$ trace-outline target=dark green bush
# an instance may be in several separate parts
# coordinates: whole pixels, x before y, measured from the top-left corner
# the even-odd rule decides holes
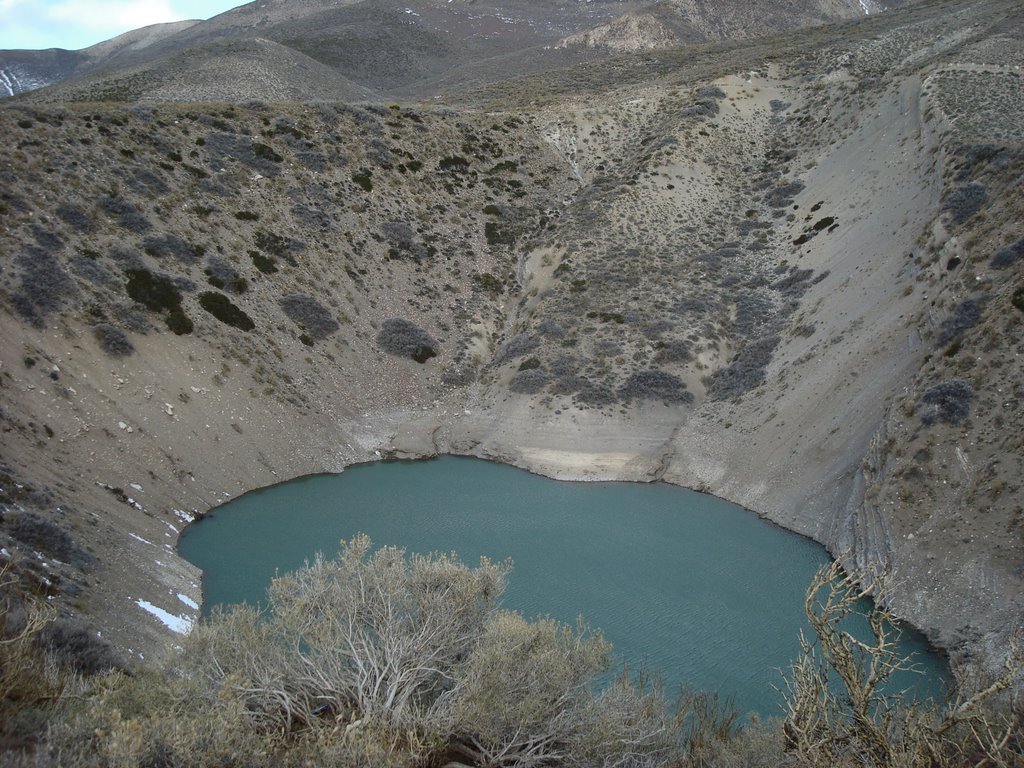
[[[194,329],[194,325],[191,319],[184,313],[183,309],[179,306],[174,308],[169,311],[165,318],[168,329],[177,335],[186,335],[191,333]]]
[[[362,169],[352,174],[351,179],[365,192],[371,192],[373,188],[371,177],[373,172],[367,169],[366,169]]]
[[[234,214],[236,219],[243,221],[257,221],[260,217],[258,213],[252,211],[244,210],[243,211],[239,211]]]
[[[462,173],[469,170],[470,164],[466,158],[459,156],[446,156],[440,160],[438,166],[441,171],[451,171],[457,173]]]
[[[485,235],[487,243],[492,246],[499,245],[514,245],[516,238],[514,233],[510,228],[500,226],[495,222],[487,222],[485,225]]]
[[[493,295],[501,294],[504,290],[503,283],[491,273],[477,273],[473,275],[473,279],[477,286],[482,290]]]
[[[263,274],[273,274],[278,272],[275,261],[272,257],[265,256],[257,251],[249,251],[249,255],[255,267]]]
[[[304,242],[263,230],[257,230],[254,236],[254,243],[259,250],[284,259],[294,266],[295,262],[294,254],[303,252],[306,247]]]
[[[124,272],[129,279],[126,286],[128,295],[131,299],[154,311],[168,311],[180,307],[182,296],[180,291],[170,277],[153,273],[145,269],[129,269]]]
[[[487,174],[493,174],[505,171],[514,172],[518,170],[518,163],[511,160],[505,160],[498,163],[488,170]]]
[[[198,179],[207,179],[209,175],[205,170],[183,162],[182,166],[189,174]]]
[[[275,163],[279,163],[283,161],[283,157],[278,154],[268,145],[257,142],[252,142],[252,151],[257,158],[270,161]]]
[[[287,249],[287,242],[285,238],[275,233],[260,230],[255,233],[254,240],[257,248],[278,256],[282,256]]]
[[[255,324],[245,312],[232,303],[228,297],[218,292],[208,291],[199,295],[198,300],[201,307],[221,322],[247,332],[255,329]]]
[[[209,258],[204,272],[207,276],[209,283],[214,287],[228,290],[235,293],[244,293],[248,288],[248,282],[227,260],[220,256],[214,255]]]

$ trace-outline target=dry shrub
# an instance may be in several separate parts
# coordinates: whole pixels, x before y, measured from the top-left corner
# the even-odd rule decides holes
[[[898,651],[899,630],[895,617],[883,606],[889,578],[880,572],[856,577],[844,573],[837,561],[819,571],[805,597],[805,610],[816,639],[801,637],[802,653],[793,665],[785,687],[786,713],[782,729],[786,747],[799,765],[821,767],[870,766],[874,768],[951,768],[955,766],[1017,766],[1024,757],[1020,739],[1021,711],[1016,701],[999,711],[987,707],[1020,676],[1024,658],[1016,644],[1009,649],[1003,674],[970,696],[962,695],[943,709],[933,702],[906,704],[898,694],[886,693],[885,684],[896,671],[911,669],[910,660]],[[873,639],[861,642],[844,628],[846,619],[855,613],[865,616]],[[869,596],[876,601],[867,612],[861,607]],[[831,678],[839,681],[838,687],[829,684]]]

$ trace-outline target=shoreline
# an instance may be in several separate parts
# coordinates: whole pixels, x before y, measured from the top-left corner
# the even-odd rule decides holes
[[[424,463],[447,457],[481,460],[521,470],[537,476],[564,483],[627,483],[656,484],[660,483],[710,497],[728,503],[782,531],[810,541],[821,546],[832,560],[838,560],[837,555],[829,549],[828,544],[804,533],[789,528],[765,514],[712,492],[690,487],[661,478],[637,479],[624,479],[617,477],[594,478],[584,471],[575,476],[569,476],[564,472],[557,473],[545,470],[542,466],[531,463],[512,463],[501,459],[473,453],[443,452],[413,456],[409,455],[388,455],[389,451],[381,451],[381,458],[354,461],[337,472],[315,472],[303,474],[246,491],[207,511],[181,529],[174,547],[176,555],[190,562],[178,552],[178,543],[190,528],[215,514],[218,508],[248,496],[295,482],[313,478],[341,476],[351,468],[376,464],[397,463]],[[908,619],[897,615],[899,621],[920,635],[927,644],[927,652],[941,662],[950,680],[954,680],[953,667],[948,649],[936,644],[923,629]],[[201,579],[200,585],[203,589],[202,598],[199,603],[197,621],[203,617],[206,603],[204,583]]]

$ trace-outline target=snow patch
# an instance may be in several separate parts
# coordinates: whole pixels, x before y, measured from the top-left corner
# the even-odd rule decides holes
[[[134,600],[138,606],[152,615],[172,631],[181,634],[188,634],[193,626],[193,620],[185,616],[177,616],[166,611],[142,599]]]
[[[186,523],[190,523],[196,520],[194,516],[182,510],[178,509],[172,509],[173,513],[181,520]]]
[[[49,84],[46,80],[37,78],[18,71],[13,68],[10,69],[0,68],[0,97],[5,96],[11,96],[28,91],[37,89]]]
[[[187,596],[181,593],[177,593],[177,598],[183,603],[194,610],[198,610],[199,606],[196,602]]]
[[[867,0],[859,0],[859,4],[865,15],[870,15],[871,11],[870,7]]]
[[[129,532],[129,536],[143,543],[147,544],[151,546],[156,546],[156,545],[142,537],[135,534]]]

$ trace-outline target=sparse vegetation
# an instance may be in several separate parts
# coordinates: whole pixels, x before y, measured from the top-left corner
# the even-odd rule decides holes
[[[657,370],[643,370],[630,375],[619,389],[618,394],[622,400],[628,402],[636,400],[658,400],[668,404],[682,404],[691,403],[694,399],[692,393],[688,392],[685,383],[676,376],[665,371]]]
[[[538,368],[529,368],[525,369],[520,369],[512,378],[509,385],[510,391],[520,394],[535,394],[541,392],[551,380],[550,375],[544,371]]]
[[[974,390],[968,382],[962,379],[952,379],[932,385],[921,394],[921,402],[927,407],[921,408],[921,419],[924,424],[930,426],[940,422],[955,425],[963,423],[970,414],[971,402],[974,398]]]
[[[952,225],[961,225],[980,211],[988,199],[988,191],[982,183],[975,181],[958,187],[949,192],[943,203],[943,207],[949,214]]]
[[[179,236],[172,234],[147,236],[142,243],[144,252],[157,259],[172,258],[184,264],[198,264],[204,252],[202,248],[192,245]]]
[[[104,352],[114,357],[125,357],[132,354],[135,350],[127,336],[119,327],[106,323],[101,323],[93,326],[93,333]]]
[[[990,266],[995,269],[1006,269],[1020,261],[1024,260],[1024,238],[1021,238],[1016,241],[1006,246],[997,249],[991,258],[990,262]]]
[[[24,510],[12,514],[8,513],[3,519],[6,532],[19,542],[32,549],[75,565],[90,565],[94,559],[85,552],[70,534],[58,525],[31,510]]]
[[[222,257],[214,255],[208,259],[204,271],[209,282],[213,287],[230,291],[234,293],[245,293],[248,289],[248,281],[237,270],[232,264]]]
[[[741,396],[764,383],[766,376],[766,369],[771,360],[773,352],[782,339],[776,335],[768,335],[747,343],[730,362],[727,366],[712,373],[709,394],[716,399],[726,399]]]
[[[985,300],[985,296],[977,296],[966,299],[957,304],[952,313],[942,323],[939,330],[938,343],[942,345],[946,345],[958,337],[965,331],[975,326],[980,320]]]
[[[296,293],[283,296],[279,302],[282,309],[289,318],[308,334],[311,340],[322,340],[337,331],[340,326],[327,308],[311,296],[304,294]]]
[[[16,260],[21,272],[20,286],[9,298],[18,315],[33,325],[42,327],[44,318],[50,313],[60,309],[70,297],[77,293],[75,284],[53,251],[40,245],[29,245]]]
[[[495,354],[494,365],[501,365],[521,357],[535,349],[539,343],[537,339],[529,334],[525,333],[520,333],[508,339],[499,349]]]
[[[124,228],[136,234],[141,234],[150,230],[152,226],[146,216],[130,202],[116,195],[105,195],[99,198],[99,207],[105,215],[115,219]]]
[[[390,354],[411,359],[421,364],[437,355],[437,342],[428,332],[410,321],[403,319],[396,318],[383,321],[377,337],[377,343],[380,348]]]

